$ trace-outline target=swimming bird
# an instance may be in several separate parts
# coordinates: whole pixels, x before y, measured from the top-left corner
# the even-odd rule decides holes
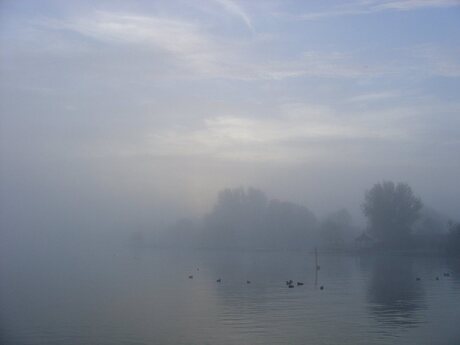
[[[193,275],[189,275],[188,277],[189,279],[193,279]]]
[[[294,285],[290,284],[289,283],[288,288],[294,288]]]
[[[297,282],[297,286],[302,286],[305,284],[302,282]]]
[[[450,273],[446,272],[443,274],[445,277],[450,277]]]
[[[220,283],[222,281],[220,277],[219,279],[216,280],[217,283]]]
[[[293,284],[293,280],[288,280],[287,282],[286,280],[286,285],[292,285]]]
[[[249,284],[252,282],[249,280],[247,280],[246,283]]]
[[[436,280],[439,280],[439,277],[437,275]]]
[[[320,286],[320,290],[324,290],[324,286]]]
[[[422,279],[420,277],[416,277],[416,281],[420,281]]]

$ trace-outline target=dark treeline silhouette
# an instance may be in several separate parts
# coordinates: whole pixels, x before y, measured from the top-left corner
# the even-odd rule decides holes
[[[190,227],[194,233],[194,238],[189,244],[196,246],[208,248],[233,249],[301,249],[308,247],[317,240],[318,222],[316,216],[306,207],[289,202],[285,202],[277,200],[269,200],[263,192],[254,188],[237,188],[235,189],[226,189],[220,192],[216,203],[211,211],[200,220]],[[170,230],[182,232],[183,226],[177,224]]]
[[[441,252],[444,251],[447,238],[446,237],[448,231],[449,223],[448,218],[435,210],[424,205],[420,212],[420,216],[414,224],[412,236],[413,246],[421,250]]]
[[[420,199],[414,195],[410,186],[403,183],[396,184],[390,181],[375,184],[370,190],[365,193],[365,200],[363,204],[363,210],[368,222],[368,230],[381,245],[388,247],[409,247],[410,243],[413,225],[420,215],[420,211],[422,207],[422,203]]]
[[[161,246],[171,246],[228,249],[262,249],[293,250],[310,249],[315,246],[332,249],[344,249],[346,245],[350,246],[356,234],[351,231],[355,229],[352,225],[351,215],[345,210],[334,212],[320,220],[307,207],[290,202],[273,199],[269,199],[264,192],[254,188],[223,189],[218,195],[216,203],[210,212],[200,219],[194,221],[190,220],[180,220],[167,229],[156,243]]]
[[[341,250],[349,247],[354,241],[357,236],[359,230],[353,224],[352,218],[349,212],[345,209],[341,209],[341,210],[330,213],[320,222],[319,230],[321,247],[333,250]]]
[[[338,210],[318,219],[313,212],[304,206],[290,202],[270,199],[260,190],[253,188],[238,188],[222,190],[218,195],[216,202],[209,213],[198,219],[180,219],[155,237],[154,246],[161,247],[203,248],[222,249],[256,249],[297,250],[310,249],[317,246],[324,250],[360,250],[371,251],[381,249],[397,249],[456,254],[460,253],[460,225],[452,222],[448,225],[447,218],[429,207],[424,207],[420,198],[415,195],[409,185],[404,183],[382,182],[374,185],[370,190],[366,191],[362,208],[367,221],[367,228],[359,230],[353,223],[352,218],[346,209]],[[135,239],[139,242],[139,235]]]
[[[449,227],[449,231],[447,235],[446,245],[445,245],[447,252],[451,255],[455,255],[459,256],[460,254],[460,223],[455,223],[451,221],[450,221],[448,225]]]
[[[445,217],[430,207],[423,206],[421,199],[414,194],[410,186],[405,183],[396,183],[389,181],[376,184],[365,193],[365,199],[363,205],[363,212],[367,219],[367,227],[365,234],[372,240],[367,249],[400,249],[454,255],[460,255],[460,230],[456,230],[456,225]]]
[[[317,228],[317,220],[314,214],[305,207],[293,203],[274,200],[268,200],[264,193],[254,188],[245,189],[240,188],[236,189],[227,189],[219,193],[218,200],[212,212],[204,218],[204,240],[208,246],[243,248],[298,249],[303,248],[309,243],[315,240]]]

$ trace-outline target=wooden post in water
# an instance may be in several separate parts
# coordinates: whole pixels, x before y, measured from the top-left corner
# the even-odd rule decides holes
[[[320,267],[318,263],[318,254],[317,247],[315,247],[315,269],[316,271],[320,270]]]
[[[315,288],[317,287],[318,279],[318,269],[319,271],[318,256],[317,247],[315,247]]]

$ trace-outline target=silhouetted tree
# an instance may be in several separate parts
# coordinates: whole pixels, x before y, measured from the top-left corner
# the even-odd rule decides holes
[[[455,223],[451,221],[450,220],[448,225],[449,229],[449,233],[447,236],[447,250],[449,254],[458,256],[459,254],[460,256],[460,223]]]
[[[448,218],[435,210],[435,209],[425,206],[424,205],[420,212],[420,216],[414,224],[414,233],[422,235],[439,234],[446,233],[448,229]]]
[[[321,222],[319,227],[321,242],[324,247],[331,249],[343,249],[346,245],[348,239],[349,241],[353,237],[355,230],[352,224],[352,218],[350,214],[346,209],[342,209],[332,213],[328,214]]]
[[[213,209],[204,219],[203,241],[208,247],[229,248],[261,248],[284,249],[299,249],[311,246],[317,226],[316,218],[313,213],[303,206],[292,203],[275,200],[269,201],[263,192],[253,188],[246,189],[239,188],[237,189],[227,189],[220,192],[216,203]]]
[[[413,223],[418,219],[420,210],[422,206],[421,200],[413,194],[411,187],[407,184],[401,183],[396,184],[390,181],[376,184],[370,190],[365,193],[365,200],[362,206],[364,214],[367,217],[369,230],[375,238],[381,241],[383,245],[395,247],[408,245]]]
[[[306,207],[289,202],[285,202],[277,200],[272,200],[268,205],[264,230],[260,239],[263,243],[264,247],[282,249],[299,249],[308,248],[312,246],[316,236],[317,222],[315,215],[309,210]]]
[[[429,207],[425,206],[421,209],[420,216],[413,226],[413,235],[415,243],[419,250],[437,251],[441,250],[446,237],[448,228],[447,217]]]
[[[254,188],[250,188],[246,190],[241,187],[236,189],[226,189],[220,192],[216,203],[211,213],[204,217],[204,240],[208,245],[214,247],[236,248],[252,247],[260,236],[260,232],[263,228],[264,221],[266,213],[267,199],[264,193]]]
[[[180,247],[184,248],[199,247],[201,246],[200,240],[201,230],[201,226],[200,222],[192,219],[183,218],[178,220],[165,229],[158,237],[155,244],[161,247]]]

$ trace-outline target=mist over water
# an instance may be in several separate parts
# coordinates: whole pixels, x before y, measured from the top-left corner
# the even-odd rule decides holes
[[[1,296],[2,344],[116,344],[123,343],[200,344],[204,343],[241,344],[316,343],[369,344],[415,343],[420,344],[453,344],[460,336],[456,321],[460,303],[459,262],[451,259],[380,255],[373,257],[361,257],[333,254],[320,254],[321,268],[315,277],[313,252],[143,251],[120,248],[63,254],[53,251],[36,255],[33,261],[25,261],[12,254],[13,262],[1,262],[2,275]],[[290,290],[284,282],[290,278],[305,284]],[[443,277],[444,271],[457,272],[451,277]]]
[[[460,116],[460,2],[446,0],[296,1],[221,0],[119,1],[0,0],[0,345],[76,344],[458,344],[460,228],[459,140]]]

